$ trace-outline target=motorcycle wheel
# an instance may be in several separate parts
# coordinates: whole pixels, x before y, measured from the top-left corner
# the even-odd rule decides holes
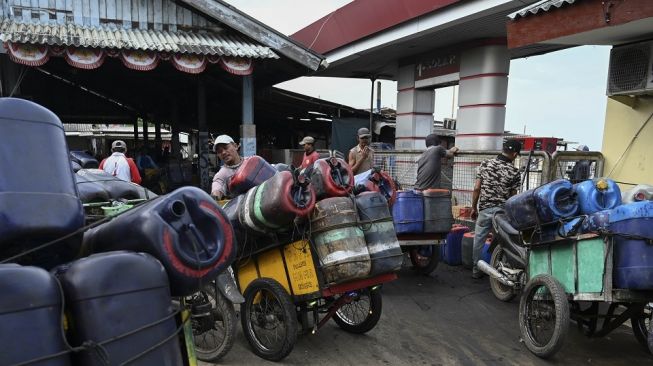
[[[436,269],[438,265],[440,257],[440,249],[438,245],[424,245],[422,246],[418,246],[410,249],[409,256],[414,269],[419,273],[424,275],[428,275]]]
[[[208,313],[193,315],[191,319],[195,349],[196,354],[198,359],[205,362],[216,362],[229,352],[233,345],[235,337],[237,320],[235,310],[233,304],[221,293],[216,291],[215,285],[212,283],[203,287],[201,291],[191,296],[189,301],[191,307],[203,304],[210,304],[211,306]]]
[[[498,280],[490,276],[489,280],[490,282],[491,289],[495,297],[501,301],[510,302],[516,295],[515,290],[509,286],[503,284]],[[498,270],[499,263],[503,261],[505,262],[504,250],[498,245],[494,250],[491,257],[490,265],[494,268]]]
[[[637,340],[649,353],[653,353],[653,344],[651,343],[653,331],[653,303],[648,303],[644,309],[641,313],[635,316],[631,317],[631,323],[633,332]]]
[[[570,319],[569,304],[563,288],[557,280],[548,275],[541,274],[534,277],[528,282],[520,300],[519,311],[519,321],[521,336],[527,348],[538,357],[545,358],[549,357],[556,353],[563,345],[568,332]]]
[[[351,303],[345,304],[335,312],[333,319],[340,328],[350,333],[361,334],[365,333],[374,328],[380,319],[382,310],[382,296],[379,290],[361,290]]]

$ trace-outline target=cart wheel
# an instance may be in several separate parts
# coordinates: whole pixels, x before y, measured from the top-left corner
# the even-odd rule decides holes
[[[638,315],[631,318],[631,323],[634,335],[638,341],[648,352],[653,353],[653,336],[651,336],[653,329],[653,303],[648,303],[645,307],[642,312]]]
[[[233,345],[236,332],[236,314],[233,304],[226,299],[219,291],[216,295],[215,285],[213,283],[203,286],[201,291],[190,296],[188,302],[191,306],[193,313],[191,319],[195,349],[198,359],[207,362],[216,362],[229,352]]]
[[[421,274],[427,275],[434,271],[437,267],[439,262],[439,245],[424,245],[411,248],[409,253],[411,261],[413,268]]]
[[[260,278],[253,281],[244,292],[245,301],[241,306],[241,320],[244,333],[255,354],[264,359],[272,361],[278,361],[286,357],[293,349],[297,336],[297,316],[295,307],[291,300],[290,296],[277,281],[267,278]]]
[[[521,336],[527,347],[532,353],[541,358],[546,358],[556,353],[562,346],[568,332],[570,315],[568,302],[563,287],[552,277],[548,275],[537,275],[528,282],[522,295],[519,307],[519,321]]]
[[[372,290],[366,289],[361,291],[353,298],[352,302],[343,305],[334,315],[334,321],[344,330],[351,333],[361,334],[369,331],[375,327],[381,317],[382,307],[382,296],[379,290]]]
[[[511,301],[516,295],[514,289],[509,286],[503,284],[498,280],[490,276],[490,283],[491,289],[493,293],[496,298],[502,301],[507,302]],[[505,259],[504,250],[498,245],[494,250],[491,257],[490,265],[494,268],[498,270],[500,261],[505,265],[506,261]]]

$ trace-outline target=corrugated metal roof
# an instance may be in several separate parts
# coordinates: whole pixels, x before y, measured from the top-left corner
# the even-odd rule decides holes
[[[271,49],[235,34],[202,32],[170,31],[143,29],[129,29],[121,28],[113,24],[109,24],[92,27],[69,23],[65,24],[30,22],[23,22],[13,19],[4,19],[0,24],[0,41],[7,42],[111,49],[121,49],[209,55],[228,56],[237,56],[249,58],[278,58],[277,54]]]
[[[543,0],[528,6],[516,12],[509,14],[508,17],[513,20],[514,20],[520,17],[524,17],[541,12],[548,12],[552,7],[559,8],[566,5],[573,5],[577,0]]]

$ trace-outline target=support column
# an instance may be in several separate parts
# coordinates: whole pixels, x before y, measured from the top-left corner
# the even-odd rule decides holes
[[[506,44],[478,46],[461,53],[460,78],[458,97],[458,104],[456,145],[463,150],[500,150],[502,146],[505,120],[505,106],[507,97],[508,77],[510,61],[508,50]]]
[[[171,135],[172,133],[171,142],[171,147],[170,156],[180,162],[183,160],[182,157],[181,146],[179,138],[179,134],[180,130],[179,128],[180,120],[179,103],[177,99],[172,98],[171,103],[172,103],[171,114]]]
[[[427,90],[415,89],[415,65],[412,64],[399,67],[399,74],[397,85],[397,107],[395,141],[395,149],[400,150],[420,150],[425,148],[424,138],[433,131],[434,94],[434,90]]]
[[[209,170],[210,166],[209,159],[208,142],[209,136],[207,127],[206,104],[206,94],[204,82],[200,81],[198,83],[198,131],[199,129],[198,138],[198,161],[200,184],[200,188],[209,193],[211,188],[211,180],[209,176]]]
[[[240,126],[241,142],[241,151],[244,157],[251,156],[256,154],[257,149],[256,132],[256,128],[254,124],[254,92],[253,79],[252,75],[243,75],[242,100],[242,125]]]

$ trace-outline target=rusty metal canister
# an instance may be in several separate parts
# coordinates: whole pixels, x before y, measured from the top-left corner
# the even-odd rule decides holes
[[[359,227],[357,212],[354,202],[349,197],[334,197],[321,200],[316,204],[311,217],[312,242],[317,253],[325,279],[329,283],[340,283],[351,280],[367,277],[370,273],[371,265],[370,257],[367,247],[363,230]]]

